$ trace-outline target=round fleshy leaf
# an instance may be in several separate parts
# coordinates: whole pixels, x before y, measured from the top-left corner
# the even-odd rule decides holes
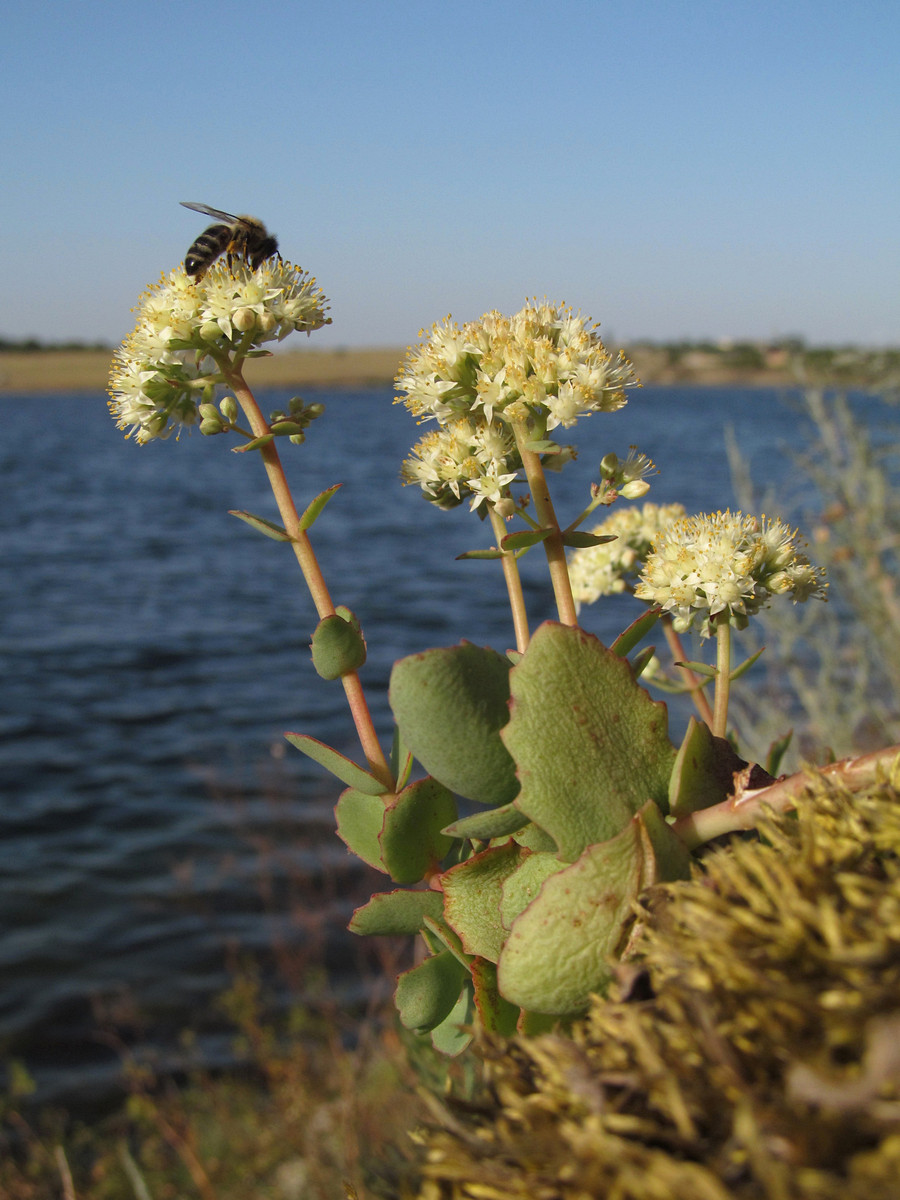
[[[333,680],[357,670],[366,661],[366,644],[357,622],[348,620],[336,613],[321,619],[313,634],[311,644],[313,665],[317,673],[326,680]]]
[[[459,937],[464,951],[496,963],[507,933],[502,926],[500,908],[503,884],[517,868],[526,852],[513,841],[498,847],[491,847],[443,873],[444,918]]]
[[[386,809],[383,798],[349,788],[340,795],[335,810],[337,834],[349,849],[367,864],[384,873],[388,873],[383,861],[379,837],[381,833]]]
[[[390,703],[404,743],[430,774],[458,794],[483,804],[504,805],[519,791],[514,764],[498,733],[508,720],[509,678],[510,660],[492,650],[464,642],[456,647],[431,650],[399,660],[393,667],[390,686]]]
[[[562,861],[574,862],[587,847],[606,841],[620,832],[648,798],[667,805],[668,782],[676,751],[667,737],[667,712],[664,704],[652,700],[635,679],[629,664],[581,629],[548,622],[539,627],[510,676],[512,699],[510,721],[500,735],[517,764],[521,787],[515,805],[553,838]]]
[[[605,992],[612,975],[610,960],[622,940],[641,881],[640,843],[636,827],[631,823],[616,838],[604,844],[589,847],[577,861],[546,878],[537,897],[514,921],[498,963],[498,982],[502,996],[522,1009],[568,1016],[585,1010],[592,992]]]
[[[536,852],[521,858],[519,867],[503,882],[500,906],[500,918],[505,930],[509,930],[518,916],[538,895],[546,879],[561,870],[563,865],[555,854],[550,852]]]
[[[431,1043],[438,1052],[448,1057],[455,1057],[462,1053],[469,1045],[473,1036],[472,1028],[475,1016],[472,985],[466,981],[458,999],[450,1013],[442,1022],[431,1031]]]
[[[450,1014],[458,1000],[463,983],[468,973],[452,952],[447,949],[426,959],[422,963],[403,973],[399,976],[395,993],[395,1001],[401,1022],[406,1028],[419,1032],[427,1032],[435,1028]]]
[[[429,890],[397,890],[373,895],[367,903],[356,910],[348,926],[350,931],[359,935],[415,935],[423,928],[425,916],[437,921],[443,913],[443,898],[440,892]]]
[[[382,862],[395,883],[416,883],[436,867],[451,848],[453,840],[441,831],[457,817],[456,801],[452,793],[434,778],[428,777],[405,787],[384,809],[383,825],[379,838]]]
[[[535,899],[514,920],[498,962],[498,985],[504,998],[529,1011],[566,1016],[585,1011],[592,993],[604,993],[612,977],[614,957],[620,950],[634,915],[634,900],[643,889],[657,882],[689,877],[691,857],[653,802],[647,802],[622,832],[605,843],[589,847],[576,862],[548,876]]]

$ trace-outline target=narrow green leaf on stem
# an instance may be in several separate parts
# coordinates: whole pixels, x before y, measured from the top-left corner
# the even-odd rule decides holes
[[[759,658],[766,648],[762,646],[758,651],[748,658],[732,671],[730,677],[732,681],[739,679]]]
[[[624,657],[645,637],[658,621],[661,610],[657,608],[653,608],[646,611],[634,621],[615,639],[610,648],[616,654]]]
[[[598,535],[583,531],[574,530],[569,532],[563,531],[562,536],[563,544],[570,548],[585,548],[600,545],[615,540],[615,535]]]
[[[385,783],[378,779],[372,774],[342,754],[316,739],[304,734],[288,732],[284,736],[293,745],[308,757],[322,766],[347,786],[366,794],[378,796],[386,794],[389,790]]]
[[[250,441],[240,446],[233,447],[233,452],[238,453],[243,453],[254,450],[263,448],[271,443],[274,439],[274,434],[268,433],[254,438]]]
[[[527,530],[514,532],[503,537],[500,544],[502,550],[512,552],[531,547],[545,540],[553,531],[547,527],[535,530]]]
[[[679,668],[684,668],[692,671],[696,674],[708,678],[715,678],[718,673],[718,668],[699,661],[678,661],[673,664]]]
[[[234,516],[243,521],[259,532],[274,540],[283,542],[290,541],[290,537],[284,528],[265,519],[245,511],[237,510],[229,510],[229,514]]]
[[[303,512],[299,519],[299,525],[302,530],[308,530],[313,524],[327,504],[336,493],[344,485],[336,483],[316,496]]]

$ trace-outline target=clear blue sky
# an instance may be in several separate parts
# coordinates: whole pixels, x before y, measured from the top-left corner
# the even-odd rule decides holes
[[[570,302],[618,338],[755,337],[799,334],[814,342],[900,343],[900,11],[898,0],[520,0],[396,3],[387,0],[155,3],[36,0],[7,8],[0,47],[3,158],[0,335],[118,340],[132,325],[131,309],[144,285],[178,263],[205,219],[177,206],[182,198],[260,216],[278,234],[286,256],[313,272],[332,301],[333,328],[317,334],[319,346],[404,344],[449,312],[462,321],[493,307],[513,312],[531,295]]]

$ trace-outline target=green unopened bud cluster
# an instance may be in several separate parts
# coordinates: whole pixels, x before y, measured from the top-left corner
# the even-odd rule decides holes
[[[320,403],[307,404],[299,397],[294,397],[289,401],[288,410],[277,410],[271,413],[269,420],[271,432],[276,436],[287,436],[292,444],[302,444],[306,438],[306,429],[312,421],[321,416],[325,409],[324,405]]]

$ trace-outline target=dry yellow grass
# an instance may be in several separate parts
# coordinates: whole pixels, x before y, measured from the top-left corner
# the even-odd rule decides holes
[[[353,387],[391,384],[404,354],[404,349],[387,347],[365,349],[309,350],[280,354],[252,361],[247,367],[247,380],[256,386],[306,386]],[[12,352],[0,354],[0,393],[55,391],[104,391],[107,383],[111,353],[104,351],[60,351],[37,353]]]

